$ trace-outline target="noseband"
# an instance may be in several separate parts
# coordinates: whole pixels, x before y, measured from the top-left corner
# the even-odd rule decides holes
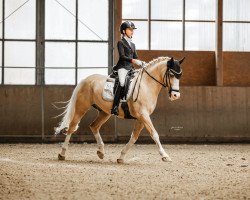
[[[171,96],[171,92],[173,91],[175,92],[179,92],[179,90],[173,89],[170,81],[170,76],[173,75],[176,77],[174,78],[180,79],[182,75],[182,70],[179,71],[181,72],[177,72],[173,69],[172,69],[168,66],[167,65],[167,69],[164,75],[163,79],[163,83],[162,83],[156,79],[151,75],[150,75],[148,71],[144,68],[143,69],[147,74],[149,76],[154,80],[161,85],[166,88],[168,85],[169,91],[169,96]],[[165,80],[166,78],[166,82]]]
[[[167,71],[164,77],[167,76],[168,76],[168,77],[167,81],[168,79],[169,91],[169,95],[171,98],[171,93],[172,91],[176,92],[180,92],[179,90],[173,89],[171,84],[170,81],[170,77],[172,74],[176,77],[174,78],[180,79],[182,75],[182,70],[179,71],[181,72],[177,72],[172,69],[168,67],[167,70]]]

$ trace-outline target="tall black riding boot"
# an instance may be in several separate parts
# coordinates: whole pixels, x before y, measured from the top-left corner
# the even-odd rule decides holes
[[[120,86],[120,83],[117,87],[114,98],[112,110],[111,109],[111,114],[119,115],[117,114],[119,114],[118,110],[120,101],[120,97],[121,93],[123,87]]]

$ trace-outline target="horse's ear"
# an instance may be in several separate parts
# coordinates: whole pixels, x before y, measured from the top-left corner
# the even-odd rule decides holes
[[[174,62],[174,58],[172,57],[171,56],[170,62],[173,63]]]
[[[172,56],[171,58],[168,62],[169,66],[172,66],[174,63],[174,58]]]
[[[174,58],[172,56],[169,61],[168,59],[167,65],[168,67],[172,67],[174,64]]]
[[[183,57],[179,62],[180,64],[184,61],[185,57]]]

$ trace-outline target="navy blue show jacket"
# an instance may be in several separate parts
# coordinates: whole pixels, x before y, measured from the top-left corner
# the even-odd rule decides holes
[[[132,59],[137,59],[138,57],[136,50],[135,44],[131,42],[131,47],[129,44],[126,40],[127,39],[123,38],[119,41],[118,40],[117,46],[119,54],[119,60],[117,64],[113,69],[117,71],[119,69],[124,68],[128,70],[132,69],[133,67],[132,63]]]

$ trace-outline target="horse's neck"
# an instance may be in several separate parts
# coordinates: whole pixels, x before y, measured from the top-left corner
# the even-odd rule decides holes
[[[154,64],[154,65],[149,67],[146,69],[149,74],[161,83],[164,84],[163,82],[164,70],[164,61],[162,61],[162,62]],[[151,88],[147,91],[150,92],[152,92],[154,96],[158,96],[159,93],[162,87],[162,85],[157,82],[152,78],[149,75],[145,74],[144,75],[144,80],[148,88]]]

